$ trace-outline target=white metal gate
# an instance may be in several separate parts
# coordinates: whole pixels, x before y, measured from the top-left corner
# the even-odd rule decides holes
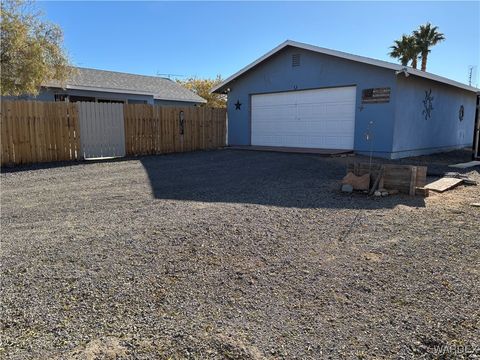
[[[81,153],[85,159],[112,157],[121,157],[125,156],[125,135],[123,109],[123,104],[110,103],[78,102],[80,133]]]

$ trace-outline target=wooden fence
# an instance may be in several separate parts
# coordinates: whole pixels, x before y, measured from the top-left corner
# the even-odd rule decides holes
[[[1,165],[9,165],[56,161],[83,160],[84,152],[80,150],[82,136],[91,136],[87,131],[81,132],[81,121],[86,121],[79,118],[78,103],[22,101],[2,101],[0,114],[1,140]],[[226,145],[226,109],[215,109],[203,107],[164,107],[148,105],[125,104],[123,111],[126,155],[130,156],[190,151],[222,147]],[[100,107],[105,104],[95,104]]]
[[[202,107],[187,107],[179,108],[132,104],[124,106],[126,150],[127,155],[159,154],[177,152],[185,152],[206,149],[212,149],[225,146],[226,142],[226,109],[218,109]]]
[[[78,160],[80,143],[79,138],[78,112],[75,104],[55,102],[15,101],[2,101],[0,114],[1,140],[1,165],[8,164],[20,164],[59,161]]]

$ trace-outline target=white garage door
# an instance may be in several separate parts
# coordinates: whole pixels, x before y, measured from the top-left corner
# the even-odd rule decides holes
[[[251,144],[261,146],[273,146],[332,149],[344,149],[349,150],[353,149],[354,143],[356,86],[288,92],[254,95],[252,96],[251,131]]]

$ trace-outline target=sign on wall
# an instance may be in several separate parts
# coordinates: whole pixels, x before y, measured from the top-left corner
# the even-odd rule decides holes
[[[391,89],[388,87],[384,87],[386,88],[376,88],[364,89],[362,92],[362,103],[388,103],[390,100],[390,93]]]

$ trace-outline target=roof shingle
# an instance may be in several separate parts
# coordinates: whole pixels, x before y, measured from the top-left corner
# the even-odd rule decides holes
[[[207,101],[179,84],[169,79],[161,77],[132,74],[110,71],[86,68],[75,67],[73,72],[65,82],[53,81],[43,84],[47,87],[74,88],[82,88],[99,91],[130,93],[152,95],[156,99],[204,103]]]

